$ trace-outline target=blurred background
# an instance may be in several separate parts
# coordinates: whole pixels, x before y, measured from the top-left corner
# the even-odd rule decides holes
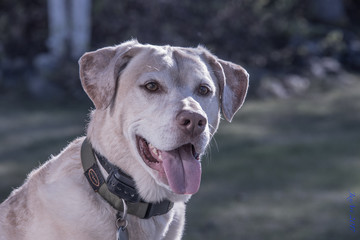
[[[0,201],[4,200],[13,189],[21,185],[29,172],[54,155],[77,136],[84,135],[91,105],[80,85],[77,60],[84,52],[136,38],[142,43],[190,46],[204,45],[220,58],[240,64],[250,72],[250,85],[248,99],[231,124],[223,122],[203,162],[203,177],[201,189],[188,204],[186,229],[183,239],[249,239],[315,239],[319,240],[358,239],[360,228],[360,122],[360,0],[187,0],[124,0],[120,1],[100,0],[34,0],[30,1],[0,0]],[[355,195],[350,203],[350,193]]]

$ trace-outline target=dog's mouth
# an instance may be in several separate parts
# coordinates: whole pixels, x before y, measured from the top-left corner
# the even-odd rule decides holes
[[[156,148],[150,143],[145,140],[144,138],[137,136],[137,145],[139,153],[146,165],[152,169],[158,171],[163,177],[172,190],[174,192],[178,194],[193,194],[197,192],[199,188],[201,179],[201,171],[200,154],[195,151],[195,147],[189,143],[181,146],[173,150],[167,151],[163,151]]]

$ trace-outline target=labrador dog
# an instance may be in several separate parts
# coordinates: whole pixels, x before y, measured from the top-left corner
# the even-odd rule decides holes
[[[185,204],[199,188],[201,177],[201,157],[218,127],[221,115],[229,122],[243,103],[247,92],[249,75],[241,66],[219,59],[203,47],[191,48],[145,45],[138,43],[135,39],[113,47],[108,47],[84,54],[79,61],[81,84],[95,106],[87,130],[87,136],[76,139],[65,148],[61,153],[30,173],[24,184],[13,192],[0,206],[0,239],[33,240],[65,240],[90,240],[126,238],[134,239],[181,239],[185,220]],[[109,178],[122,185],[114,190],[109,183]],[[111,169],[117,169],[120,176],[114,175]],[[120,190],[123,185],[129,190]]]

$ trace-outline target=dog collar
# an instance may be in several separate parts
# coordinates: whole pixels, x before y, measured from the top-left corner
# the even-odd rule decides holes
[[[123,203],[124,199],[128,208],[128,213],[143,219],[147,219],[151,217],[168,213],[172,208],[174,204],[168,200],[164,200],[158,203],[149,203],[142,200],[137,191],[134,180],[120,169],[111,163],[102,155],[94,150],[89,140],[86,137],[81,148],[81,159],[85,177],[95,192],[96,192],[111,205],[115,209],[122,212],[124,208]],[[104,178],[96,161],[95,154],[100,163],[109,174],[106,180]]]

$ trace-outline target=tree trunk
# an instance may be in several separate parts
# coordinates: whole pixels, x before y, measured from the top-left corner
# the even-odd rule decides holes
[[[48,46],[51,55],[57,59],[66,56],[70,51],[70,57],[77,59],[89,48],[91,33],[91,0],[48,0],[49,33]]]
[[[72,15],[71,38],[71,56],[73,59],[77,59],[83,54],[87,51],[90,44],[91,32],[91,0],[72,0],[71,7]]]
[[[49,30],[48,47],[51,55],[57,59],[63,57],[66,53],[66,41],[68,34],[68,19],[66,12],[66,0],[48,0],[48,12]]]

